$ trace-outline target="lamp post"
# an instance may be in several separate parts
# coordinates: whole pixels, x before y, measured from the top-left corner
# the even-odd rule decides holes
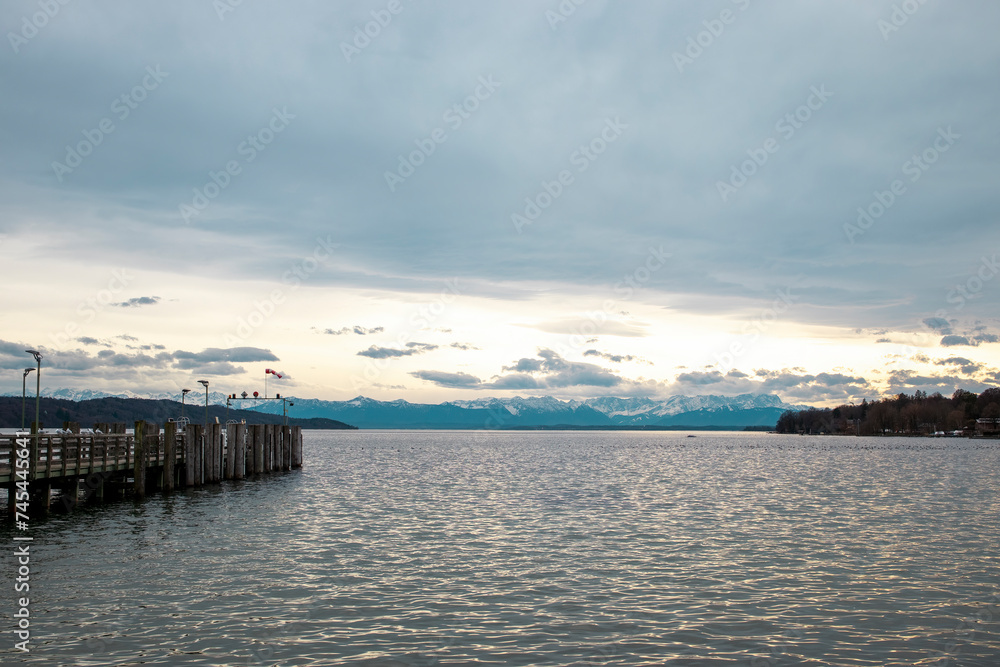
[[[21,430],[24,431],[25,427],[25,413],[26,397],[26,379],[29,374],[37,370],[34,368],[25,368],[23,373],[22,384],[22,415]]]
[[[181,418],[182,424],[184,419],[184,412],[186,393],[190,393],[191,389],[182,389],[182,403]]]
[[[197,381],[205,387],[205,418],[204,422],[206,431],[207,431],[208,421],[208,411],[209,391],[208,389],[209,385],[209,381],[204,380]]]
[[[41,353],[35,350],[26,350],[25,352],[32,355],[35,358],[37,366],[36,381],[36,420],[35,420],[40,432],[40,367],[41,359],[43,358]]]
[[[40,367],[42,355],[38,350],[26,350],[25,352],[30,354],[35,358],[36,362],[36,417],[35,421],[36,427],[35,437],[33,441],[32,451],[30,457],[32,469],[29,474],[33,480],[36,472],[34,468],[38,460],[38,451],[40,444],[41,431],[40,414]]]

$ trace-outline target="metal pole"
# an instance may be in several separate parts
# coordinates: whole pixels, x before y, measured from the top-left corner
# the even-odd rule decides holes
[[[36,419],[37,429],[40,435],[41,428],[40,417],[40,368],[41,356],[40,354],[36,356],[37,365],[36,380]]]
[[[36,369],[24,369],[22,381],[22,414],[21,431],[25,431],[26,405],[26,378],[30,372],[34,372]]]
[[[34,479],[38,457],[38,452],[40,448],[41,427],[40,420],[40,369],[42,354],[36,350],[25,350],[25,352],[30,354],[35,358],[37,366],[36,369],[36,414],[35,425],[36,423],[35,436],[33,442],[33,448],[30,459],[32,468],[30,472],[31,479]]]

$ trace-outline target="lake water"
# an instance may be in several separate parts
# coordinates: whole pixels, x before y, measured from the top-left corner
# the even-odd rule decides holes
[[[32,652],[26,657],[12,653],[13,548],[4,549],[4,664],[85,665],[755,665],[1000,665],[1000,442],[953,439],[831,438],[728,433],[542,432],[313,431],[305,434],[305,467],[299,471],[90,509],[34,523],[32,551]],[[11,546],[11,530],[4,527],[0,539]]]

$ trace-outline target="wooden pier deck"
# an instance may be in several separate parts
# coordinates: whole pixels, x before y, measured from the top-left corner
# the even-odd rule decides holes
[[[142,498],[147,492],[192,487],[302,467],[302,439],[301,426],[229,424],[188,425],[179,429],[177,423],[169,422],[163,426],[137,421],[132,433],[127,433],[124,424],[94,426],[103,432],[80,432],[78,425],[70,424],[59,433],[0,435],[0,485],[8,490],[9,514],[13,515],[18,481],[28,478],[33,511],[47,511],[52,500],[52,489],[60,491],[59,497],[64,505],[71,506],[82,500],[102,500],[110,496],[133,495]]]

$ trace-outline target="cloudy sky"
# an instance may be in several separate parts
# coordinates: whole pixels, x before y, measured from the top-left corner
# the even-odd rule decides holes
[[[4,4],[0,115],[0,249],[3,259],[2,391],[16,394],[28,346],[42,349],[44,387],[164,392],[207,379],[222,392],[262,389],[265,367],[287,373],[270,384],[295,395],[338,400],[357,396],[432,402],[488,395],[618,396],[768,392],[798,403],[826,405],[889,393],[982,388],[999,383],[1000,166],[1000,5],[989,0],[946,2],[716,0],[709,2],[510,1],[502,3],[377,0],[358,2],[12,0]]]

